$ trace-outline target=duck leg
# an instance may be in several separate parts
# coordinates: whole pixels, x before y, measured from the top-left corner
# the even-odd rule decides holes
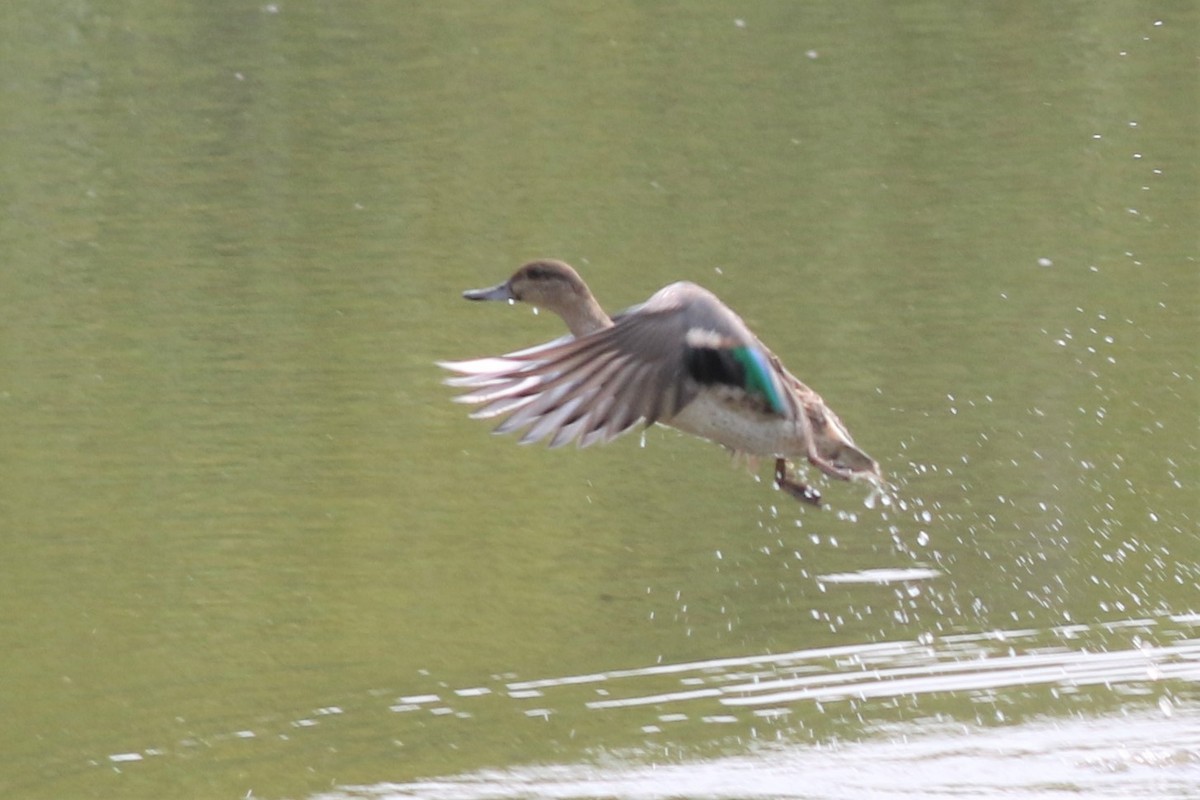
[[[799,423],[806,446],[806,457],[810,463],[831,477],[842,480],[851,480],[855,477],[853,470],[838,466],[818,453],[814,431],[814,420],[810,419],[810,413],[816,413],[819,421],[824,427],[828,427],[824,405],[817,399],[814,404],[815,408],[811,407],[806,402],[805,407],[799,415]]]
[[[807,454],[807,458],[810,463],[831,477],[842,480],[852,480],[854,476],[854,472],[849,469],[838,466],[825,459],[816,453],[815,446],[810,443]]]
[[[777,457],[776,462],[775,477],[776,485],[798,500],[819,507],[821,502],[821,493],[813,488],[792,478],[788,474],[788,467],[786,459]]]

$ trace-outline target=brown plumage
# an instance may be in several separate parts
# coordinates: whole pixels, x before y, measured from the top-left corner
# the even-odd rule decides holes
[[[472,417],[506,416],[495,432],[523,431],[522,444],[548,439],[552,448],[574,441],[580,446],[609,441],[637,424],[658,422],[721,444],[736,453],[775,458],[778,485],[803,501],[819,503],[819,493],[788,476],[787,458],[802,457],[832,477],[880,482],[879,465],[855,445],[843,424],[817,394],[788,372],[733,311],[708,290],[688,282],[672,283],[641,304],[609,319],[577,272],[563,262],[544,260],[525,264],[507,282],[488,289],[463,292],[467,299],[522,301],[550,309],[563,318],[572,335],[507,355],[439,364],[460,375],[446,382],[468,391],[455,400],[481,406]]]

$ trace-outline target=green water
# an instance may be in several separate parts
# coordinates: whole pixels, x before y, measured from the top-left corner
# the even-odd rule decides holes
[[[741,756],[766,738],[799,749],[886,738],[893,727],[933,718],[1023,736],[1033,722],[1088,719],[1101,741],[1131,715],[1165,713],[1185,748],[1181,770],[1200,764],[1195,671],[1186,671],[1129,675],[1082,685],[955,687],[851,706],[791,699],[776,716],[669,699],[625,709],[588,704],[739,680],[728,659],[919,641],[945,662],[1010,654],[989,635],[1007,631],[1017,654],[1187,646],[1196,640],[1200,571],[1200,235],[1200,84],[1196,70],[1200,14],[1192,4],[725,3],[516,4],[17,2],[3,12],[0,94],[0,702],[0,789],[10,797],[288,797],[546,764],[630,764]],[[559,320],[521,308],[463,303],[460,290],[494,284],[535,255],[570,260],[614,312],[684,278],[717,291],[839,414],[896,487],[891,504],[868,504],[865,487],[822,483],[827,509],[802,507],[707,444],[660,428],[588,451],[520,448],[456,406],[433,361],[507,352],[561,335]],[[632,687],[600,692],[569,677],[631,671]],[[759,680],[792,677],[809,657],[755,664]],[[864,570],[919,570],[931,577],[870,583]],[[1129,796],[1162,796],[1157,774],[1120,789]],[[882,780],[923,789],[901,766]],[[689,664],[679,677],[638,671]],[[832,675],[862,665],[818,661]],[[521,681],[554,687],[525,697]]]

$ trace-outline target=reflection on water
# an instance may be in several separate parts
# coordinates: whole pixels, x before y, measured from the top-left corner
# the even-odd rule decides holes
[[[586,729],[589,714],[626,714],[629,730],[646,740],[642,749],[616,752],[604,748],[585,765],[476,773],[432,782],[348,789],[324,797],[568,797],[755,796],[851,797],[879,786],[897,793],[950,789],[963,773],[971,776],[960,788],[978,797],[1054,784],[1053,793],[1194,785],[1200,765],[1200,729],[1192,695],[1200,676],[1200,615],[1178,615],[1102,624],[931,637],[918,641],[855,644],[523,680],[497,676],[489,683],[457,687],[434,681],[435,691],[378,691],[283,720],[107,755],[91,765],[135,770],[141,760],[186,757],[198,750],[249,748],[259,739],[311,748],[323,727],[339,738],[362,716],[391,714],[396,735],[443,726],[484,725],[512,715]],[[1049,696],[1063,706],[1097,686],[1129,701],[1120,724],[1080,716],[1046,724],[1040,704]],[[970,697],[977,713],[968,720],[935,698]],[[1008,761],[1034,752],[1041,760],[1018,775],[1008,775]],[[836,745],[838,718],[856,721],[843,732],[858,744]],[[857,758],[871,762],[849,782],[842,769]],[[834,735],[815,731],[812,709],[833,726]],[[735,756],[702,757],[716,741]],[[912,711],[912,720],[897,723],[892,713],[898,706]],[[807,777],[803,790],[792,783],[799,769]],[[980,739],[978,728],[1006,723]],[[649,768],[664,759],[685,766]],[[1080,698],[1080,708],[1094,708],[1094,698]]]
[[[1074,800],[1080,797],[1194,797],[1200,774],[1200,717],[1193,713],[1183,718],[1160,714],[1128,714],[1112,720],[1075,719],[985,730],[932,722],[892,726],[879,740],[806,748],[768,743],[753,748],[745,755],[699,760],[685,764],[645,764],[647,753],[611,754],[594,763],[488,771],[414,783],[350,787],[318,795],[320,800],[408,798],[431,800],[505,800],[509,798],[612,798],[616,800],[667,800],[671,798],[770,798],[806,800],[848,800],[927,797],[1018,798],[1025,800]]]
[[[918,568],[879,568],[865,569],[844,573],[832,573],[816,576],[816,580],[820,583],[865,584],[880,584],[907,583],[935,578],[943,573],[937,570],[916,567]]]
[[[1015,631],[940,637],[937,641],[851,645],[759,658],[654,668],[598,677],[602,679],[631,675],[686,674],[706,675],[700,681],[709,685],[715,681],[708,673],[714,668],[743,667],[733,674],[722,673],[721,686],[590,702],[589,708],[653,705],[711,696],[728,706],[758,706],[799,702],[912,696],[942,692],[992,690],[1015,686],[1053,684],[1069,692],[1088,685],[1200,678],[1200,642],[1191,639],[1152,647],[1139,638],[1130,648],[1098,652],[1080,648],[1079,639],[1101,632],[1130,628],[1151,632],[1156,626],[1154,620],[1135,620],[1100,626],[1094,631],[1083,625],[1050,630],[1049,634],[1062,644],[1035,646],[1041,637],[1034,631]],[[1177,618],[1170,622],[1195,623],[1196,618]],[[793,677],[777,677],[779,673],[793,672]],[[1017,654],[1016,648],[1031,649]]]
[[[1194,797],[1200,774],[1200,715],[1131,714],[1112,720],[1075,719],[985,730],[932,722],[891,726],[879,740],[808,748],[768,743],[753,748],[745,755],[703,759],[685,764],[646,764],[648,753],[612,754],[593,763],[479,772],[437,780],[345,788],[317,796],[323,800],[358,798],[424,798],[428,800],[503,800],[507,798],[613,798],[619,800],[665,800],[669,798],[794,798],[806,800],[860,800],[864,798],[960,797],[1047,800],[1087,797]]]

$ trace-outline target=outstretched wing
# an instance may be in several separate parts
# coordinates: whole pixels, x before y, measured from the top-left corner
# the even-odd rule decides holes
[[[665,345],[672,338],[670,315],[639,314],[622,318],[612,327],[578,339],[569,337],[506,355],[459,362],[440,362],[440,366],[460,374],[446,383],[469,390],[455,400],[481,406],[470,416],[481,419],[507,415],[496,429],[497,434],[525,430],[520,441],[527,444],[549,438],[551,448],[573,441],[582,446],[609,441],[644,420],[648,424],[675,415],[695,394],[689,387],[681,353]]]
[[[580,446],[609,441],[640,422],[668,421],[706,387],[717,383],[741,390],[764,411],[792,417],[797,413],[795,403],[782,383],[776,360],[749,331],[741,320],[712,294],[694,284],[680,283],[663,288],[646,302],[615,317],[613,326],[578,339],[569,337],[506,355],[459,362],[440,362],[440,366],[460,374],[446,383],[469,390],[455,400],[481,406],[470,416],[480,418],[507,416],[496,429],[497,434],[523,430],[522,444],[547,439],[552,448],[574,441]]]

